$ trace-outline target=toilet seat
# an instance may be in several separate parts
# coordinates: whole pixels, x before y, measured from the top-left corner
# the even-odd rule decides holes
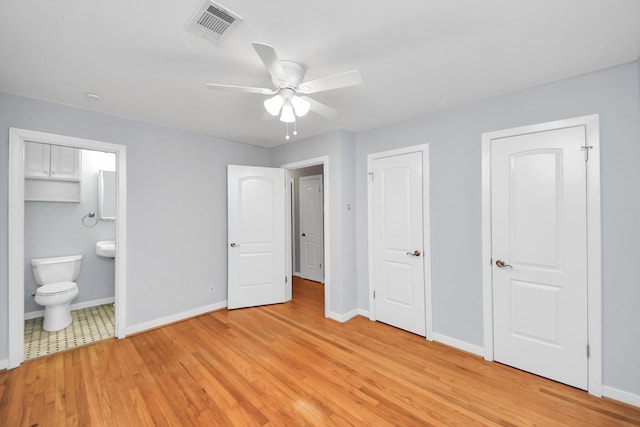
[[[37,289],[36,295],[41,296],[52,296],[66,294],[75,290],[77,286],[75,282],[70,282],[60,282],[44,285]]]

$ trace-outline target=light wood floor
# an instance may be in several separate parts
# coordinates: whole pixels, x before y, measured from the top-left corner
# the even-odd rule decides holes
[[[286,304],[230,311],[223,310],[119,340],[109,340],[24,363],[17,369],[0,372],[0,426],[53,426],[76,425],[108,426],[187,425],[201,426],[258,425],[285,426],[335,425],[400,426],[482,425],[597,426],[640,425],[640,409],[606,399],[595,398],[582,391],[558,384],[451,348],[361,317],[343,324],[323,318],[322,286],[316,283],[297,280],[294,284],[294,301]]]

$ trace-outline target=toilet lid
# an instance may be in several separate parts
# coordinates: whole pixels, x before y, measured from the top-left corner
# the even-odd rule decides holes
[[[56,295],[66,293],[72,291],[76,287],[76,283],[72,282],[58,282],[56,283],[49,284],[41,286],[37,290],[37,295]]]

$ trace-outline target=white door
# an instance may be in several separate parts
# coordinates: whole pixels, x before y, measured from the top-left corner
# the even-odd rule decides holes
[[[585,132],[584,126],[571,127],[500,138],[491,140],[491,199],[494,338],[494,360],[582,389],[587,389],[587,237],[586,192]]]
[[[372,273],[375,319],[422,336],[426,334],[424,257],[423,238],[423,152],[410,153],[374,158],[370,168],[370,194],[372,201],[370,212],[370,220],[372,224]]]
[[[285,178],[283,169],[228,165],[228,308],[230,309],[285,302],[286,288],[285,257]]]
[[[299,178],[300,231],[300,273],[303,278],[319,282],[324,282],[323,267],[323,210],[322,175],[314,175]]]

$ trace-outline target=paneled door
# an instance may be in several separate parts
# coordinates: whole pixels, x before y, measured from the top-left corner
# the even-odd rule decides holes
[[[372,274],[375,319],[422,336],[426,335],[425,286],[425,262],[423,242],[423,152],[416,151],[408,153],[374,158],[370,160],[370,216],[372,245],[370,251],[372,266],[369,270]]]
[[[303,278],[319,282],[324,282],[323,266],[323,208],[322,175],[300,177],[299,182],[300,229],[300,273]]]
[[[286,297],[285,248],[285,178],[283,169],[229,165],[228,170],[228,308],[232,309],[285,302]]]
[[[588,386],[587,237],[586,161],[588,154],[584,126],[575,126],[491,139],[491,230],[493,285],[494,349],[495,360],[584,390]]]

